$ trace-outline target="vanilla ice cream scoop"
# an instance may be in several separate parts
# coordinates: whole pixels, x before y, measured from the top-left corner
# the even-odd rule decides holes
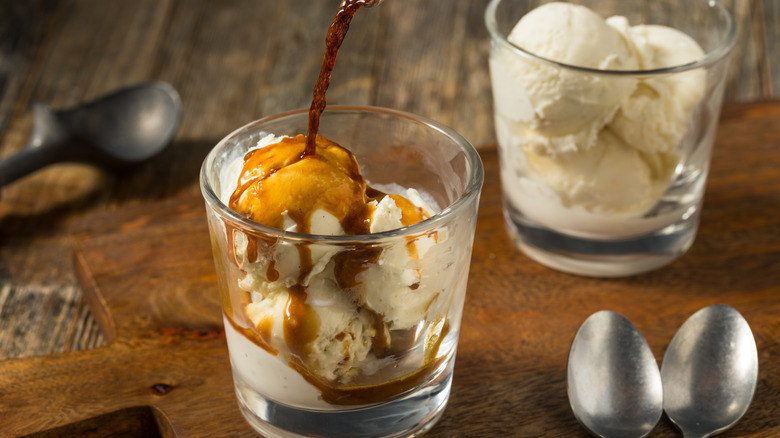
[[[651,153],[658,152],[666,153],[675,149],[686,135],[694,107],[703,98],[706,81],[706,73],[702,70],[692,70],[684,73],[660,74],[643,78],[632,95],[622,103],[614,118],[609,125],[614,133],[632,147],[642,151]],[[654,70],[684,65],[699,60],[705,53],[695,41],[683,32],[665,26],[651,25],[629,26],[625,17],[611,17],[606,21],[630,41],[638,56],[640,67],[644,70]]]
[[[613,116],[620,105],[635,90],[635,81],[629,78],[617,79],[601,75],[563,69],[541,62],[511,58],[510,65],[505,66],[512,79],[522,90],[520,94],[510,98],[527,99],[532,111],[524,121],[533,132],[529,137],[529,146],[538,154],[553,154],[558,152],[587,149],[593,145],[599,131]],[[555,2],[543,5],[531,11],[519,21],[508,36],[510,42],[528,52],[549,60],[574,66],[602,70],[636,70],[639,65],[636,55],[626,40],[605,22],[603,18],[583,6]]]
[[[351,378],[361,371],[356,367],[367,357],[372,347],[372,316],[365,310],[356,308],[349,298],[342,293],[334,282],[321,278],[315,278],[305,294],[299,290],[284,288],[277,289],[273,292],[265,291],[266,295],[255,293],[252,302],[247,305],[245,311],[255,330],[267,345],[281,355],[285,363],[296,360],[309,374],[328,381],[350,382]],[[300,319],[293,321],[287,316],[291,306],[299,306]]]
[[[565,206],[579,205],[589,211],[608,215],[632,217],[640,215],[650,209],[667,186],[670,177],[679,158],[675,152],[656,155],[648,155],[629,146],[607,128],[600,132],[594,147],[586,151],[577,151],[548,156],[538,156],[527,150],[529,164],[535,179],[543,182],[557,194]]]

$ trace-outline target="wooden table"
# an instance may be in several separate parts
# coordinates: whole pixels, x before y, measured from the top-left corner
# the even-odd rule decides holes
[[[71,259],[70,235],[95,214],[112,214],[163,200],[198,197],[197,172],[204,155],[221,137],[245,122],[282,111],[308,106],[322,54],[324,36],[337,2],[312,1],[102,0],[34,1],[0,1],[0,158],[23,147],[31,133],[33,101],[43,101],[57,108],[70,106],[124,85],[154,79],[170,82],[182,96],[185,111],[177,137],[163,154],[133,171],[112,175],[81,164],[59,164],[0,189],[0,359],[42,357],[58,353],[93,349],[107,342],[86,302]],[[472,278],[489,273],[492,259],[505,257],[524,266],[496,285],[533,298],[527,286],[552,291],[550,299],[569,299],[567,320],[550,332],[569,338],[588,311],[609,306],[636,320],[659,358],[673,331],[698,305],[708,302],[707,293],[743,305],[762,330],[759,342],[762,376],[756,402],[745,422],[727,436],[775,436],[780,433],[777,359],[778,317],[760,313],[747,297],[758,297],[768,310],[778,302],[778,201],[777,106],[773,104],[742,104],[780,97],[780,3],[770,0],[734,0],[730,3],[741,28],[728,82],[722,130],[730,134],[718,137],[702,232],[690,254],[660,272],[612,283],[557,274],[531,262],[509,246],[497,215],[497,204],[481,206],[480,229],[488,238],[487,246],[476,247]],[[341,51],[328,96],[329,104],[375,104],[421,114],[452,126],[484,152],[488,164],[493,153],[492,102],[486,64],[486,32],[481,21],[485,0],[387,0],[378,8],[359,12]],[[467,302],[474,310],[464,327],[452,403],[434,436],[569,436],[582,432],[563,408],[561,350],[546,351],[528,327],[550,329],[549,324],[533,325],[548,317],[533,312],[546,307],[527,306],[522,317],[483,301],[476,285]],[[518,334],[492,362],[489,369],[506,376],[518,390],[515,398],[496,398],[509,405],[491,405],[489,392],[506,381],[467,371],[480,369],[475,335],[501,327],[517,330]],[[537,417],[554,422],[543,428],[522,409],[531,400],[542,408],[556,406],[561,417]],[[737,163],[717,151],[737,150],[742,136],[752,136],[754,148]],[[641,292],[657,286],[669,289],[670,300],[640,305]],[[693,297],[678,288],[690,285],[686,267],[701,275],[699,288]],[[707,227],[708,213],[715,224],[729,224],[729,239],[721,241],[720,230]],[[735,251],[743,257],[727,263],[715,251]],[[751,186],[754,169],[769,186]],[[0,386],[0,436],[5,406]],[[530,393],[548,381],[551,392]],[[594,301],[589,301],[588,292],[607,290]],[[658,435],[674,436],[667,422]],[[523,361],[522,374],[511,370],[516,361]],[[491,422],[480,424],[470,407]],[[709,259],[715,262],[710,269],[700,263]],[[524,283],[521,272],[535,279]]]

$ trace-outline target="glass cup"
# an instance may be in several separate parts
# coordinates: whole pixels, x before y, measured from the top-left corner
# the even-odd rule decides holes
[[[736,38],[735,21],[727,9],[714,0],[695,0],[663,3],[669,7],[660,8],[654,0],[628,2],[588,0],[576,2],[608,20],[598,25],[572,26],[572,32],[545,40],[551,19],[563,19],[563,12],[530,16],[523,30],[511,33],[519,19],[547,1],[492,0],[486,8],[485,21],[490,37],[489,65],[494,99],[495,126],[499,148],[500,170],[505,220],[510,233],[523,253],[544,265],[573,274],[602,277],[627,276],[656,269],[676,259],[690,249],[696,235],[712,147],[722,102],[730,51]],[[547,53],[570,63],[556,62],[521,48],[519,44]]]
[[[414,115],[381,108],[332,106],[322,114],[320,134],[353,152],[370,187],[386,193],[405,194],[404,189],[413,188],[438,213],[411,226],[374,234],[343,236],[301,234],[263,226],[230,210],[225,203],[237,182],[225,176],[232,165],[268,134],[294,136],[307,131],[308,110],[300,110],[262,119],[237,130],[218,143],[203,162],[200,183],[205,200],[235,389],[242,414],[257,431],[270,436],[384,437],[409,436],[429,430],[444,411],[449,395],[484,171],[478,153],[463,137],[443,125]],[[301,275],[302,257],[309,258],[310,272]]]

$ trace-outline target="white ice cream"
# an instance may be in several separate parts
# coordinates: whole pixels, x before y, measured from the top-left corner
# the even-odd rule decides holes
[[[696,106],[703,96],[705,83],[704,72],[695,70],[683,74],[643,76],[618,76],[584,72],[527,59],[509,50],[495,51],[490,60],[495,101],[497,134],[502,150],[503,186],[508,198],[527,216],[544,224],[562,222],[556,217],[531,217],[560,209],[539,202],[556,203],[566,210],[585,212],[591,219],[640,217],[653,208],[668,186],[680,161],[679,145],[686,135]],[[703,51],[694,40],[680,31],[659,25],[631,26],[624,17],[603,18],[583,6],[555,2],[543,5],[526,14],[509,34],[508,40],[527,51],[552,61],[599,70],[651,70],[691,63],[703,56]],[[574,225],[574,234],[589,234],[598,227],[584,222]],[[608,236],[623,233],[611,225],[604,231]],[[643,231],[631,226],[630,235]],[[526,194],[519,191],[537,186]],[[533,206],[526,200],[535,199]]]
[[[530,130],[527,140],[529,148],[539,155],[587,149],[595,143],[598,133],[635,89],[635,81],[627,79],[616,82],[605,76],[587,75],[539,62],[530,62],[513,58],[503,68],[507,68],[515,87],[524,95],[513,98],[527,98],[533,111],[525,116],[517,113],[518,121]],[[602,70],[636,70],[639,61],[627,41],[600,17],[585,7],[562,3],[551,3],[533,10],[523,17],[508,36],[509,41],[529,52],[554,61],[576,66]]]
[[[622,103],[619,110],[608,126],[611,130],[633,148],[650,153],[673,151],[680,143],[687,132],[692,111],[696,104],[702,99],[706,80],[705,71],[695,70],[686,73],[653,77],[641,80],[631,97]],[[701,58],[704,54],[699,45],[687,35],[675,29],[657,25],[642,25],[630,27],[625,17],[612,17],[606,21],[631,42],[638,56],[641,70],[651,70],[683,65]]]

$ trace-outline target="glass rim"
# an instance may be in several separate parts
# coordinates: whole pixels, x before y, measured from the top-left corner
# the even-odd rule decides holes
[[[302,108],[273,115],[250,122],[233,131],[217,143],[208,153],[201,166],[199,179],[201,191],[206,203],[224,219],[239,225],[241,230],[251,233],[288,241],[312,242],[341,245],[367,242],[376,243],[386,240],[413,235],[421,235],[440,225],[465,207],[480,194],[484,178],[484,170],[480,156],[471,143],[453,129],[433,120],[407,112],[380,107],[352,105],[330,105],[325,108],[324,113],[353,113],[382,114],[398,118],[407,119],[427,126],[439,132],[453,141],[463,153],[470,166],[471,171],[463,192],[452,202],[439,212],[420,222],[404,227],[377,233],[354,235],[322,235],[291,232],[259,224],[231,210],[219,197],[212,186],[207,173],[219,150],[228,142],[250,130],[269,123],[293,117],[308,116],[309,108]]]
[[[703,57],[691,62],[674,66],[656,69],[634,70],[607,70],[573,65],[549,59],[524,49],[510,42],[504,34],[498,30],[498,24],[496,18],[496,12],[498,5],[502,0],[490,0],[485,10],[484,19],[486,27],[492,40],[496,41],[503,47],[508,49],[522,57],[549,65],[564,69],[597,75],[616,76],[652,76],[683,72],[711,65],[726,57],[730,52],[736,41],[737,33],[736,22],[731,11],[718,0],[700,0],[719,11],[725,17],[726,31],[719,45],[712,50],[705,53]]]

